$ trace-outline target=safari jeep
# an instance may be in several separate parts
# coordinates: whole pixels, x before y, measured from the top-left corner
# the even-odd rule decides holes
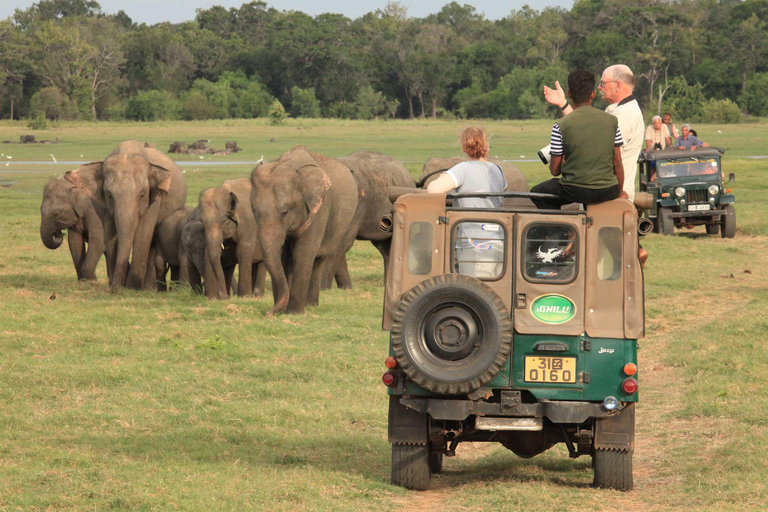
[[[392,451],[391,479],[394,484],[417,490],[428,489],[432,473],[441,472],[443,456],[453,456],[459,442],[498,442],[522,458],[534,457],[558,443],[565,443],[571,457],[592,456],[595,486],[624,490],[631,490],[636,404],[638,397],[637,339],[644,334],[643,276],[638,259],[638,220],[635,205],[622,198],[576,211],[540,210],[533,208],[471,209],[446,206],[446,200],[469,195],[407,194],[396,200],[392,218],[393,236],[385,292],[383,329],[390,331],[390,344],[383,381],[389,393],[388,436]],[[529,197],[533,194],[515,192],[489,195]]]
[[[735,198],[724,186],[721,159],[724,151],[718,148],[699,148],[695,151],[672,149],[657,151],[648,151],[641,153],[638,163],[640,180],[640,190],[650,193],[653,197],[651,208],[645,210],[644,216],[652,221],[655,232],[670,236],[676,227],[704,225],[708,234],[720,233],[723,238],[731,238],[735,236],[736,222],[734,204]],[[733,182],[733,173],[728,179]]]

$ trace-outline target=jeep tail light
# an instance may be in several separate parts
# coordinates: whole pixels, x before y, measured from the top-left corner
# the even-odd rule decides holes
[[[385,366],[390,369],[395,369],[398,365],[396,358],[392,356],[390,356],[385,359]]]
[[[382,381],[385,385],[389,387],[394,386],[394,385],[396,381],[396,377],[394,373],[389,371],[384,373],[382,377]]]
[[[634,394],[638,389],[638,381],[633,378],[628,378],[623,381],[622,387],[625,393],[630,394]]]
[[[637,371],[637,366],[633,363],[627,363],[624,367],[623,369],[624,373],[628,376],[633,376]]]

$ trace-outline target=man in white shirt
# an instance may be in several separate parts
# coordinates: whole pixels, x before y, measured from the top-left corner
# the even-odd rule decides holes
[[[618,118],[618,126],[625,144],[621,147],[622,161],[624,168],[624,189],[631,202],[634,198],[637,169],[637,161],[643,146],[645,131],[643,116],[638,104],[632,93],[634,86],[634,76],[628,66],[619,64],[608,67],[603,72],[598,89],[601,93],[603,99],[612,103],[604,110]],[[566,115],[573,111],[567,100],[564,92],[559,83],[555,82],[555,89],[544,86],[544,97],[547,102],[557,106]]]

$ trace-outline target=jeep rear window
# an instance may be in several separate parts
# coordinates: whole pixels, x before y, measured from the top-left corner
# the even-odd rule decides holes
[[[455,272],[484,280],[496,280],[503,274],[504,262],[505,232],[502,224],[491,222],[458,222],[454,229],[453,267]]]
[[[531,282],[568,283],[573,281],[577,274],[577,258],[579,241],[576,230],[572,226],[564,224],[532,224],[527,229],[524,236],[523,265],[523,273],[526,279]]]
[[[615,227],[601,227],[598,233],[597,264],[597,275],[600,280],[610,281],[619,279],[621,274],[622,256],[622,229]]]
[[[430,222],[414,222],[410,225],[409,232],[408,259],[408,269],[411,274],[420,275],[426,275],[431,272],[432,262],[432,252],[433,230],[432,226]]]

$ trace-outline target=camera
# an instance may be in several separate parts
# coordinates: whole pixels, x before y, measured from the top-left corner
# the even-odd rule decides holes
[[[551,145],[548,145],[543,148],[537,153],[543,164],[545,164],[545,165],[549,163],[551,157],[550,153],[551,147]]]

